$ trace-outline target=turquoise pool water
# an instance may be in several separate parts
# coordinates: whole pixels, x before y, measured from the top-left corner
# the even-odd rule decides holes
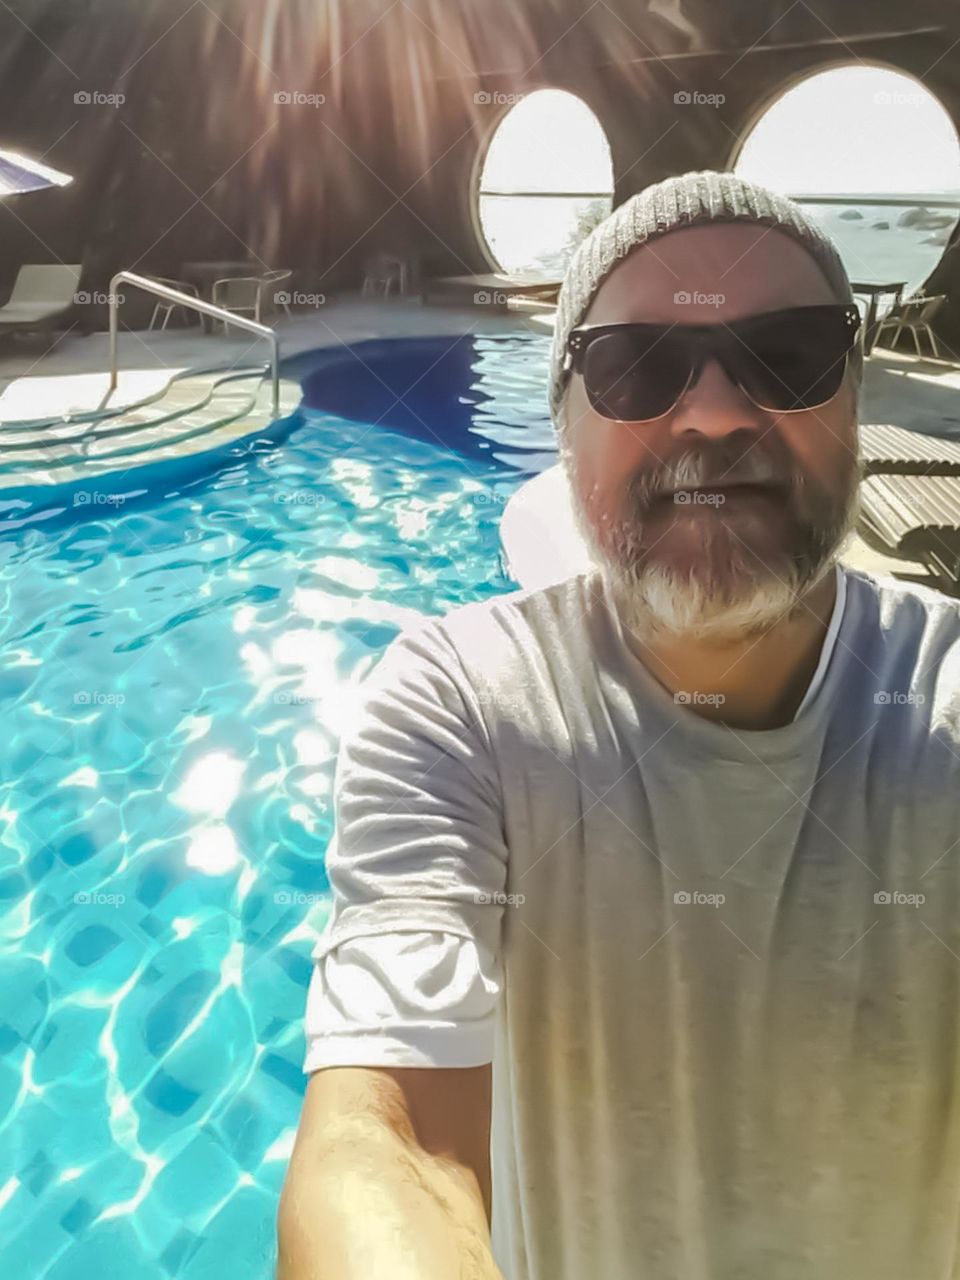
[[[307,406],[290,422],[175,480],[142,472],[79,502],[22,494],[0,506],[16,527],[0,528],[0,684],[4,729],[0,798],[0,1275],[6,1280],[264,1280],[273,1274],[275,1210],[305,1086],[301,1027],[313,939],[329,908],[323,858],[331,830],[331,791],[338,741],[359,682],[406,621],[516,588],[501,569],[497,528],[503,503],[527,474],[549,462],[552,441],[544,403],[546,339],[519,336],[377,344],[317,376],[310,359],[300,360]]]

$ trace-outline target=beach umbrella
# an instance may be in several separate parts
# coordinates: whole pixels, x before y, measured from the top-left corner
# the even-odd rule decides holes
[[[53,186],[64,186],[73,181],[73,177],[13,151],[0,150],[0,197],[33,191]]]

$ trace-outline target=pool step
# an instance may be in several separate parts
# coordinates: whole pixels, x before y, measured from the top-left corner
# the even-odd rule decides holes
[[[183,384],[192,383],[198,394],[197,404],[208,398],[212,384],[221,377],[237,373],[252,372],[261,366],[228,366],[218,364],[179,370],[173,373],[163,385],[144,396],[127,403],[108,404],[104,409],[99,407],[27,419],[0,419],[0,438],[9,433],[33,432],[46,428],[94,422],[107,418],[115,418],[155,404],[166,397],[177,394]],[[113,399],[119,401],[119,392],[115,392]]]
[[[136,468],[216,449],[256,432],[273,421],[272,386],[262,368],[225,374],[187,377],[172,381],[163,397],[118,414],[84,422],[62,420],[48,422],[31,431],[5,428],[0,434],[0,489],[70,482],[112,472],[127,473]],[[291,413],[301,401],[299,385],[281,382],[281,417]]]
[[[217,383],[209,377],[192,376],[171,382],[159,395],[117,411],[108,411],[26,423],[5,423],[0,430],[0,457],[5,461],[26,450],[76,443],[89,439],[134,433],[204,408],[214,395]]]

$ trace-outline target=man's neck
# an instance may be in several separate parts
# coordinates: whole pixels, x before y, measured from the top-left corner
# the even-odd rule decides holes
[[[801,704],[818,665],[836,598],[836,573],[832,570],[804,596],[797,611],[762,634],[722,641],[674,635],[642,641],[628,634],[629,645],[654,677],[672,694],[687,695],[680,700],[702,717],[747,730],[778,728],[791,722]]]

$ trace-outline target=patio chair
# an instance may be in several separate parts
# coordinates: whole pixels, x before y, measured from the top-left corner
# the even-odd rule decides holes
[[[896,346],[902,331],[906,329],[912,334],[917,355],[922,356],[919,336],[921,331],[927,333],[933,356],[939,359],[939,350],[935,335],[931,326],[931,321],[946,300],[946,295],[932,295],[928,297],[918,296],[907,298],[891,309],[878,326],[876,340],[879,344],[881,334],[887,329],[894,328],[894,333],[888,344],[892,348]]]
[[[263,281],[259,275],[249,277],[231,277],[215,281],[212,290],[212,304],[237,315],[246,315],[258,322],[260,318]]]
[[[11,332],[20,329],[43,328],[52,320],[65,314],[74,303],[82,270],[81,264],[28,264],[20,267],[8,302],[0,308],[0,330]]]
[[[198,317],[201,327],[205,327],[203,315],[178,303],[160,299],[155,306],[148,326],[148,330],[153,330],[159,317],[163,316],[162,324],[158,325],[161,330],[165,330],[172,312],[179,308]],[[150,277],[157,283],[179,291],[199,300],[200,296],[197,287],[191,284],[172,279],[157,277]]]
[[[387,254],[381,253],[368,259],[365,264],[361,295],[366,296],[380,293],[387,297],[396,288],[401,295],[407,292],[409,277],[409,265],[405,259]]]
[[[261,278],[262,285],[261,298],[261,312],[274,313],[278,306],[282,307],[287,317],[291,317],[291,312],[288,299],[289,295],[288,285],[293,273],[291,269],[277,269],[266,272]]]

